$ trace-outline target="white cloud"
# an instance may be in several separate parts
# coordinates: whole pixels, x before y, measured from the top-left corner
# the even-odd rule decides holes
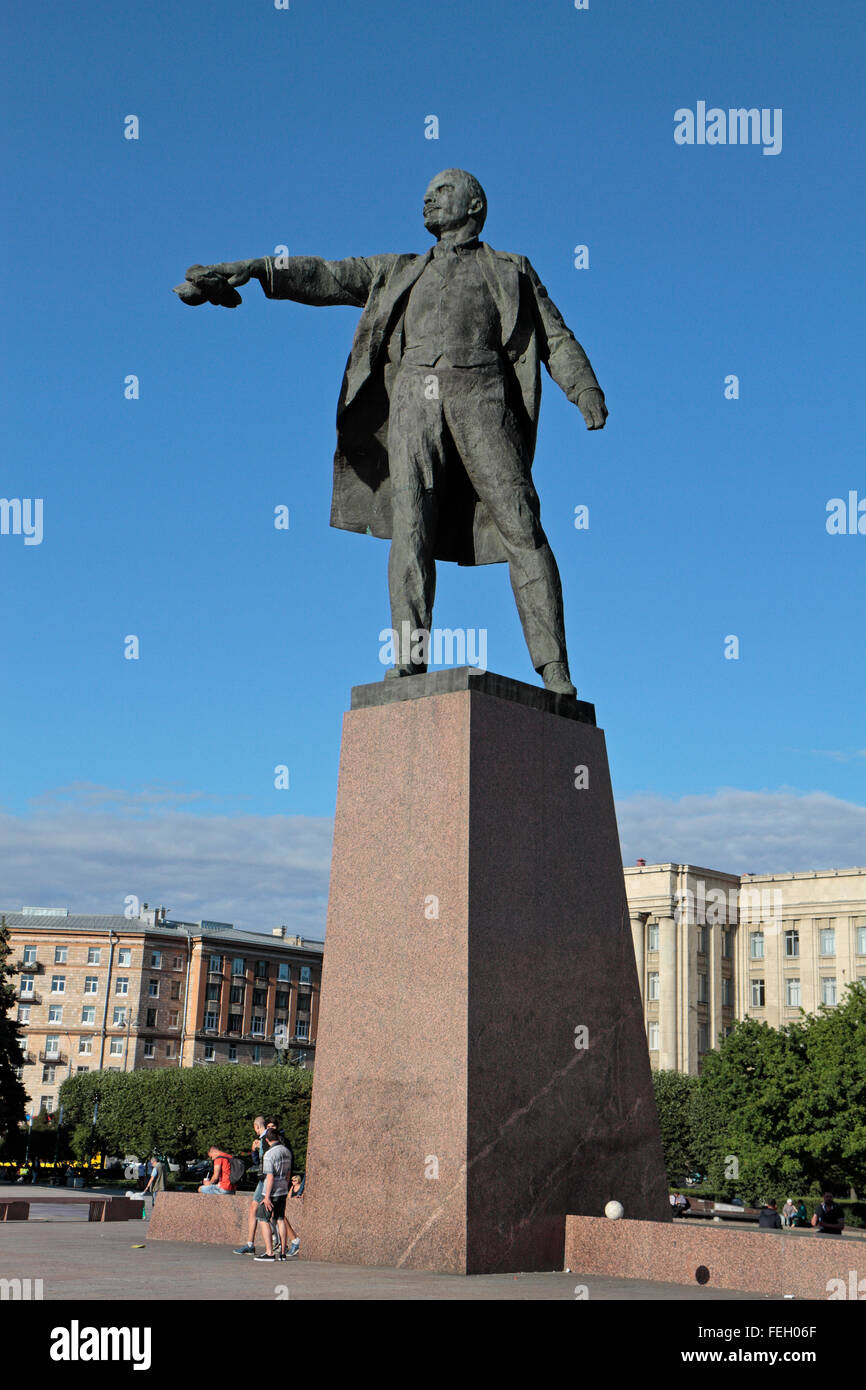
[[[723,787],[713,794],[672,799],[639,793],[617,802],[617,811],[624,862],[629,865],[642,856],[648,863],[661,862],[689,863],[735,873],[801,871],[866,865],[866,807],[820,792],[803,793],[786,787],[775,791],[750,791]]]
[[[184,807],[214,801],[208,795],[150,786],[134,793],[80,783],[46,795],[23,817],[0,811],[0,909],[19,910],[22,905],[65,907],[77,912],[122,913],[127,895],[170,909],[170,915],[186,920],[213,919],[264,931],[281,924],[308,937],[324,936],[333,823],[324,817],[246,815],[238,812],[197,814]],[[724,788],[711,795],[670,798],[642,793],[619,800],[617,810],[624,861],[681,862],[733,872],[777,872],[866,865],[866,808],[820,792],[803,793],[790,789],[757,792]]]

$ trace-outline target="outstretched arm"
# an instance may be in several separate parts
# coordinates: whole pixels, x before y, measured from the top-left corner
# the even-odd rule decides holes
[[[526,270],[533,288],[540,330],[541,356],[551,376],[574,404],[580,409],[588,429],[603,429],[608,414],[604,396],[585,352],[565,323],[559,310],[549,297],[535,270],[527,260]]]
[[[317,306],[344,305],[363,307],[366,303],[373,280],[378,270],[397,257],[384,255],[367,258],[350,258],[338,261],[327,261],[317,257],[300,256],[269,257],[204,266],[194,265],[187,270],[185,283],[174,288],[183,302],[193,305],[209,302],[225,307],[236,307],[242,300],[236,289],[254,278],[260,281],[267,298],[288,299]]]

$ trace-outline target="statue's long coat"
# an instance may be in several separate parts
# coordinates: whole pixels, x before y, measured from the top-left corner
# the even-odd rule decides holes
[[[338,402],[331,526],[385,538],[392,537],[392,513],[387,448],[390,388],[401,358],[403,317],[410,292],[433,254],[420,255],[389,254],[333,261],[310,257],[289,257],[279,266],[269,257],[263,285],[268,298],[286,298],[313,305],[349,305],[362,307]],[[540,363],[574,403],[582,390],[599,386],[588,360],[526,257],[495,251],[482,242],[478,251],[483,272],[499,308],[509,404],[516,415],[524,441],[527,479],[531,473],[541,394]],[[504,561],[506,557],[498,532],[462,469],[453,469],[445,482],[451,493],[441,497],[435,557],[469,565]]]

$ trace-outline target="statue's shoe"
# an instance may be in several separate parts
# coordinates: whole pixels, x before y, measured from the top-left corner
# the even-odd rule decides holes
[[[577,692],[571,681],[567,665],[563,662],[551,662],[544,667],[541,674],[543,679],[545,688],[554,693],[575,697]]]
[[[390,668],[386,671],[384,679],[417,675],[426,673],[427,669],[426,665],[396,665]]]

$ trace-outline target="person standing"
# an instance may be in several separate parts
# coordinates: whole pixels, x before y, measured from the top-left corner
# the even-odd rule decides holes
[[[155,1196],[158,1191],[165,1191],[166,1187],[165,1176],[165,1165],[159,1155],[153,1154],[150,1160],[151,1171],[149,1179],[143,1191],[143,1197],[150,1191],[152,1199],[152,1208],[155,1203]]]
[[[274,1134],[275,1140],[267,1149],[263,1161],[264,1180],[262,1201],[258,1209],[257,1220],[263,1226],[264,1253],[253,1257],[258,1262],[273,1262],[275,1258],[273,1239],[272,1222],[276,1222],[281,1244],[281,1258],[290,1254],[291,1250],[287,1249],[289,1228],[285,1216],[285,1211],[292,1165],[292,1152],[272,1130],[267,1135]],[[293,1246],[300,1245],[292,1230]]]
[[[253,1155],[258,1157],[260,1176],[249,1207],[247,1241],[242,1246],[234,1248],[232,1253],[243,1255],[248,1254],[255,1256],[255,1237],[257,1225],[257,1212],[263,1197],[265,1177],[263,1167],[264,1156],[274,1135],[269,1133],[264,1117],[258,1115],[253,1121],[256,1137],[252,1146]]]

